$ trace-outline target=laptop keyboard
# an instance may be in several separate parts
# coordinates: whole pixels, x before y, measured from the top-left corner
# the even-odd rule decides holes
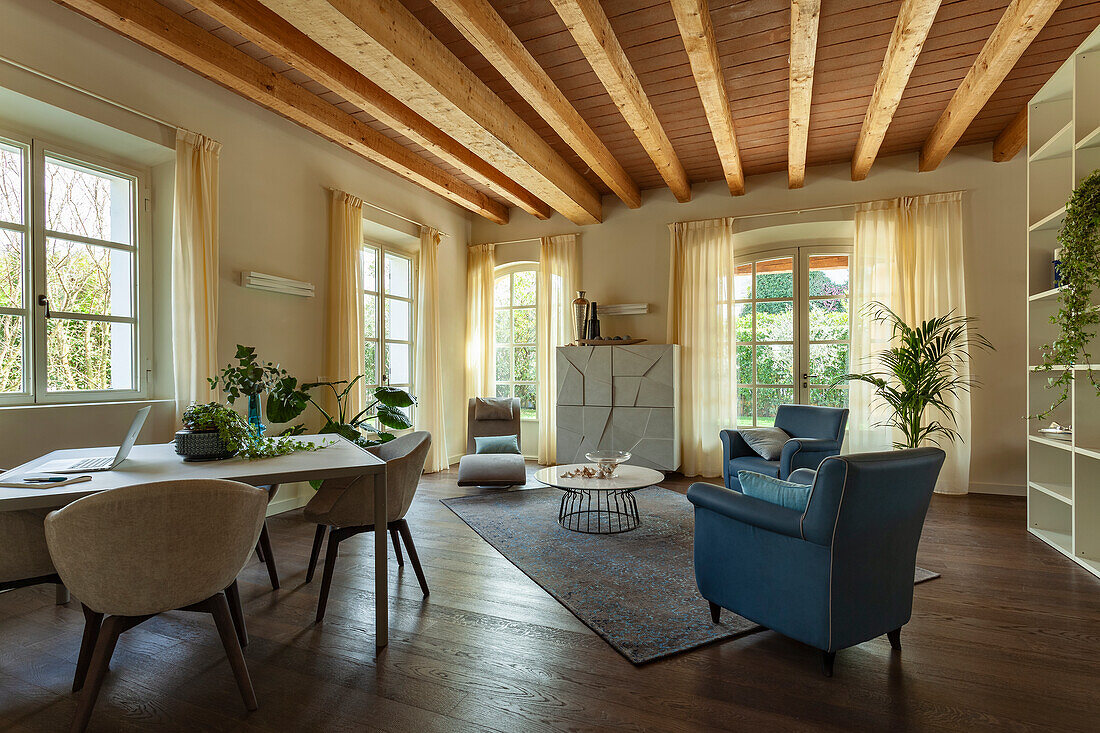
[[[72,466],[72,470],[86,470],[109,466],[110,466],[113,461],[113,457],[99,457],[95,458],[88,458],[75,463]]]

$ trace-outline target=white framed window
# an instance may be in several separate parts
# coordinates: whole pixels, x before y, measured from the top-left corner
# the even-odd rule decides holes
[[[496,397],[516,397],[520,399],[522,419],[537,420],[538,363],[537,358],[537,283],[538,263],[518,263],[499,267],[496,274],[494,296],[495,370]]]
[[[360,252],[364,282],[363,301],[364,347],[364,389],[386,384],[404,389],[415,395],[414,384],[416,306],[416,260],[412,255],[371,242],[365,242]]]
[[[19,404],[136,399],[145,395],[147,366],[142,329],[145,298],[142,292],[148,237],[146,172],[105,161],[92,154],[69,150],[38,139],[0,134],[0,404]]]

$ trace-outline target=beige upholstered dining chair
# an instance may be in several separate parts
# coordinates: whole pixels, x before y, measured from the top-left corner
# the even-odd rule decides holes
[[[326,530],[331,527],[328,543],[316,618],[317,623],[323,620],[340,541],[364,532],[376,531],[371,483],[373,476],[326,480],[304,509],[305,519],[318,524],[306,578],[307,583],[312,580]],[[387,520],[382,531],[389,530],[399,566],[404,564],[399,539],[403,541],[424,596],[430,593],[405,516],[413,500],[431,443],[431,434],[419,430],[367,450],[386,462]]]
[[[223,590],[232,584],[258,541],[267,503],[266,492],[241,483],[223,480],[179,480],[124,487],[82,498],[51,514],[45,520],[45,539],[59,576],[82,605],[87,621],[74,679],[74,691],[83,689],[71,730],[82,731],[87,726],[119,635],[157,614],[175,609],[211,613],[248,710],[257,710],[257,701]]]
[[[44,519],[51,509],[35,509],[0,512],[0,580],[0,591],[44,583],[60,584],[60,579],[56,572],[48,551],[43,527]]]

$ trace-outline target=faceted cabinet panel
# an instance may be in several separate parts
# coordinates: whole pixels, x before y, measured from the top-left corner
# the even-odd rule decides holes
[[[679,346],[672,344],[639,344],[628,346],[567,346],[558,348],[556,357],[557,429],[557,460],[559,464],[585,462],[585,453],[599,449],[628,450],[634,455],[629,463],[666,471],[676,470],[680,464],[678,421],[679,395]]]

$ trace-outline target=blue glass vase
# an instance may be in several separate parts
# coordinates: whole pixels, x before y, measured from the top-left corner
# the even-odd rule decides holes
[[[249,395],[248,404],[248,421],[256,437],[263,437],[266,429],[262,422],[260,399],[260,395]]]

